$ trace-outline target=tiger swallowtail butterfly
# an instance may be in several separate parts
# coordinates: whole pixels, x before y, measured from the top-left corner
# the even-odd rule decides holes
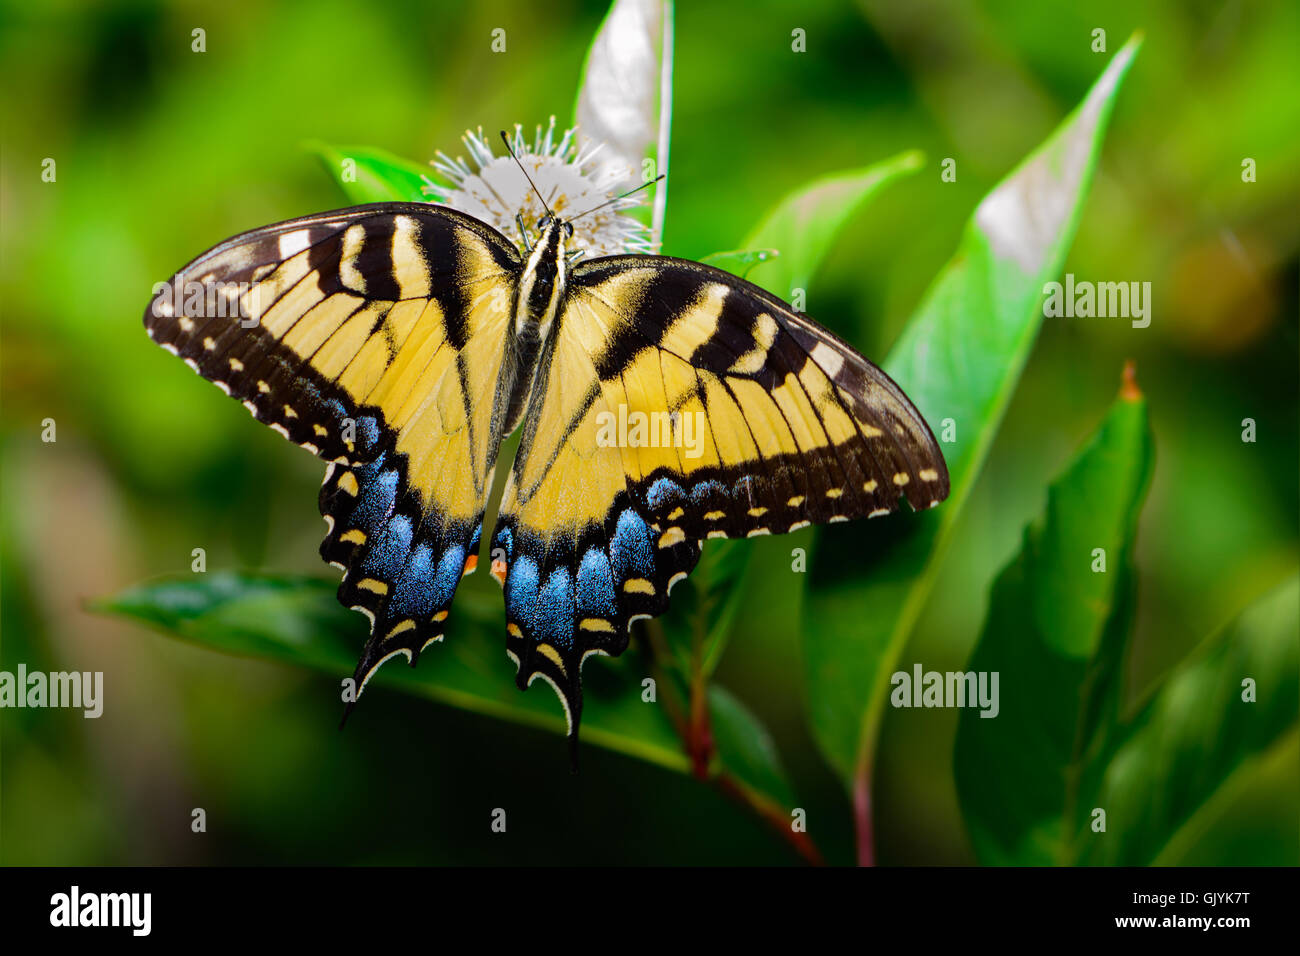
[[[672,587],[693,570],[706,539],[749,537],[894,512],[905,498],[915,509],[937,505],[950,491],[945,461],[925,421],[898,386],[848,344],[754,284],[710,266],[666,256],[630,254],[572,261],[572,223],[552,215],[538,222],[540,235],[518,247],[486,223],[442,205],[388,201],[295,219],[237,235],[198,257],[157,288],[144,320],[150,337],[241,403],[259,420],[328,463],[318,503],[329,527],[320,554],[343,572],[339,600],[370,618],[371,632],[356,669],[357,694],[382,662],[403,653],[413,665],[424,648],[443,637],[457,584],[477,566],[483,517],[502,440],[523,428],[489,546],[490,574],[504,587],[506,644],[521,689],[540,676],[554,686],[565,709],[574,748],[582,706],[581,667],[590,654],[618,655],[627,647],[631,622],[665,612]]]

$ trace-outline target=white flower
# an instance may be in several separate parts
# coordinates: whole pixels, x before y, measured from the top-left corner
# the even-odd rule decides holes
[[[622,212],[641,204],[640,195],[620,197],[627,181],[617,165],[602,164],[598,159],[603,145],[587,142],[579,149],[575,129],[567,130],[557,142],[555,117],[544,130],[539,124],[533,142],[525,140],[521,127],[517,123],[509,145],[554,214],[563,219],[577,217],[569,246],[587,257],[655,251],[647,226]],[[482,220],[518,242],[523,242],[517,218],[522,219],[529,243],[538,236],[537,223],[546,213],[532,187],[509,154],[495,155],[490,140],[481,129],[466,132],[462,139],[471,159],[451,158],[439,151],[432,165],[446,183],[429,182],[425,189],[433,199]],[[608,203],[588,216],[580,214]]]

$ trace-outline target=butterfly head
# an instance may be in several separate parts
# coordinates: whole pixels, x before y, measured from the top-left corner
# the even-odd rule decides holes
[[[547,277],[558,278],[562,283],[568,252],[566,244],[572,238],[574,230],[571,222],[560,218],[548,211],[537,223],[539,234],[535,243],[530,251],[528,266],[530,271],[541,270]]]
[[[565,240],[572,238],[574,230],[572,223],[566,220],[561,220],[551,214],[547,214],[540,219],[537,225],[542,237],[543,244],[550,238],[548,234],[552,229],[558,230]]]

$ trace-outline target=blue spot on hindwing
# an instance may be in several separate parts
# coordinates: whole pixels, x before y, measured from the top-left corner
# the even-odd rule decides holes
[[[757,498],[753,493],[753,489],[757,483],[754,475],[744,475],[735,482],[734,486],[733,495],[737,501],[748,501]]]
[[[626,580],[633,577],[651,577],[655,568],[649,530],[644,520],[631,509],[625,509],[620,515],[610,545],[610,555],[613,568],[619,580]]]
[[[370,416],[361,416],[355,420],[355,446],[358,452],[367,452],[377,447],[379,442],[380,430],[376,419]]]
[[[503,527],[496,533],[493,545],[493,551],[500,549],[504,550],[508,562],[513,556],[513,535],[510,527]]]
[[[429,616],[439,607],[434,598],[432,563],[433,551],[427,544],[420,544],[413,550],[396,583],[391,600],[391,611],[394,616],[421,619]]]
[[[357,477],[360,490],[359,500],[349,519],[350,527],[364,530],[369,538],[382,533],[381,525],[393,511],[399,480],[399,476],[396,470],[382,468],[382,457],[375,462],[358,470]]]
[[[538,595],[533,617],[533,632],[537,641],[549,643],[558,648],[567,650],[571,648],[574,624],[574,599],[571,576],[568,568],[556,568],[551,571]]]
[[[652,483],[646,495],[646,503],[652,511],[670,510],[672,505],[681,500],[685,496],[682,488],[675,482],[667,478],[659,478]]]
[[[402,568],[409,553],[413,534],[412,522],[407,517],[399,515],[391,518],[382,532],[372,539],[371,547],[362,565],[362,571],[367,575],[385,581],[394,580]]]
[[[579,567],[576,585],[576,597],[577,613],[579,617],[597,617],[613,620],[617,615],[613,575],[609,560],[604,552],[598,547],[593,547],[586,552]]]
[[[533,606],[536,600],[539,585],[538,572],[535,562],[528,556],[521,555],[518,559],[509,565],[505,591],[508,617],[525,624],[530,620]]]
[[[433,581],[432,596],[436,606],[441,606],[450,602],[462,575],[466,556],[465,547],[460,544],[452,544],[442,553]]]
[[[726,497],[726,487],[716,480],[708,480],[695,485],[691,490],[691,500],[697,506],[703,506],[714,496]]]

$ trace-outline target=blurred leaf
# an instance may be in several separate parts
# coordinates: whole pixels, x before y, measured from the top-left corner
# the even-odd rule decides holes
[[[227,653],[310,667],[342,678],[353,676],[358,650],[366,638],[364,621],[337,602],[333,583],[309,577],[214,573],[167,579],[133,588],[96,603],[92,609],[133,618],[194,644]],[[499,613],[459,602],[447,640],[426,648],[419,668],[386,665],[375,675],[366,693],[383,683],[469,711],[565,733],[565,722],[552,694],[518,692],[499,632]],[[582,739],[681,772],[688,766],[675,731],[660,706],[641,702],[640,675],[632,658],[602,661],[608,666],[589,669],[585,688]]]
[[[755,265],[780,256],[779,250],[773,249],[759,249],[757,250],[740,250],[719,252],[704,256],[698,261],[723,269],[741,277],[745,279]]]
[[[595,161],[616,178],[614,184],[625,189],[642,183],[642,161],[653,154],[658,174],[667,172],[672,107],[671,100],[673,22],[673,5],[665,0],[615,0],[590,47],[573,115],[583,141],[603,144]],[[668,184],[666,179],[656,189],[651,241],[661,242]]]
[[[1087,825],[1096,786],[1088,764],[1104,749],[1118,710],[1122,667],[1133,618],[1133,540],[1152,470],[1152,445],[1146,402],[1129,382],[1086,447],[1049,489],[1045,515],[1027,527],[1021,552],[996,580],[984,628],[968,667],[975,674],[998,674],[1000,709],[989,716],[969,706],[960,713],[955,753],[955,785],[979,861],[989,864],[1048,865],[1064,862],[1067,843]],[[1095,570],[1097,560],[1105,560],[1104,573]]]
[[[431,202],[432,198],[423,188],[431,182],[432,169],[402,158],[381,149],[365,147],[338,147],[318,142],[304,144],[307,149],[319,158],[325,170],[338,183],[352,204],[393,201],[408,202]],[[354,169],[347,166],[349,162],[356,165]]]
[[[1137,52],[1136,37],[1117,54],[1086,98],[1056,132],[978,205],[953,259],[940,274],[891,353],[884,369],[903,387],[942,440],[946,421],[952,421],[956,439],[943,447],[953,486],[950,499],[932,512],[897,517],[876,533],[893,539],[864,552],[860,526],[822,528],[814,557],[804,633],[810,717],[816,740],[835,770],[854,792],[860,834],[867,832],[862,815],[869,812],[871,775],[880,720],[894,670],[931,587],[950,532],[974,484],[1033,343],[1042,318],[1042,284],[1058,273],[1070,244],[1096,167],[1103,134],[1121,81]]]
[[[214,573],[171,578],[133,588],[95,603],[91,609],[136,619],[189,642],[224,653],[277,661],[350,678],[365,631],[364,622],[337,602],[331,582],[309,577]],[[384,666],[366,689],[385,684],[469,711],[563,733],[566,725],[552,695],[517,691],[498,631],[501,613],[496,603],[475,602],[471,592],[458,596],[456,617],[446,640],[426,648],[419,667]],[[661,703],[643,703],[635,654],[604,660],[585,673],[582,740],[681,772],[689,768],[682,744]],[[789,806],[791,794],[765,728],[726,692],[714,687],[710,692],[721,771],[771,803]]]
[[[829,251],[833,242],[848,220],[865,202],[898,177],[917,171],[923,164],[923,155],[916,151],[909,151],[869,166],[824,176],[790,193],[771,209],[740,245],[741,249],[778,250],[780,255],[755,264],[750,279],[784,300],[791,300],[795,288],[807,289],[814,274]]]
[[[1094,805],[1107,811],[1107,833],[1095,834],[1080,826],[1070,856],[1085,865],[1168,865],[1180,863],[1194,848],[1203,862],[1221,865],[1256,862],[1237,858],[1204,859],[1205,838],[1223,807],[1243,792],[1255,789],[1258,775],[1282,747],[1293,765],[1300,708],[1300,578],[1291,578],[1260,599],[1178,665],[1125,728],[1108,760],[1094,804],[1078,808],[1081,821]],[[1300,863],[1294,838],[1285,851],[1289,865]],[[1253,681],[1255,701],[1243,700],[1245,679]]]
[[[721,764],[729,774],[744,785],[784,811],[794,806],[794,794],[786,780],[785,772],[770,734],[747,707],[728,691],[714,684],[709,690],[710,713],[713,738]]]
[[[715,540],[707,542],[695,570],[673,588],[670,606],[663,619],[664,633],[676,659],[675,665],[687,681],[697,663],[703,676],[711,675],[720,659],[730,629],[745,594],[743,583],[749,564],[751,550],[745,541]]]

